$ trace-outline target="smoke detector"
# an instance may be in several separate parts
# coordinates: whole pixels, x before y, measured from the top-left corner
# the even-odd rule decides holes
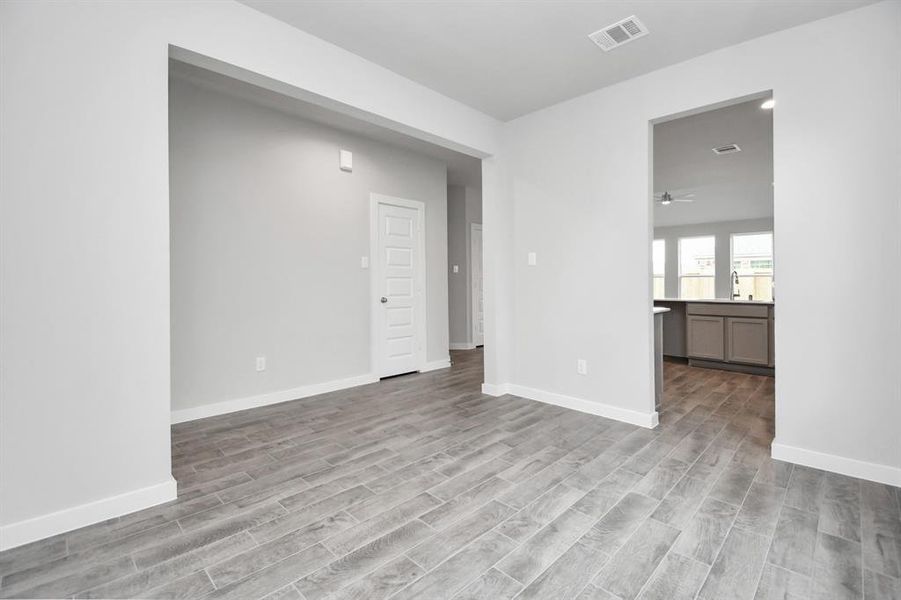
[[[609,51],[640,37],[647,35],[649,31],[639,19],[635,16],[631,16],[618,22],[603,28],[593,33],[589,34],[589,38],[604,51]]]
[[[717,155],[737,153],[741,151],[740,147],[736,144],[729,144],[722,146],[711,149]]]

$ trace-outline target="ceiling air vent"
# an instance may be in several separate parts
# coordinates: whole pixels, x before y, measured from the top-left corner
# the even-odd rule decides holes
[[[729,144],[723,146],[717,147],[712,149],[714,153],[718,155],[736,153],[741,151],[740,147],[735,144]]]
[[[643,36],[648,34],[648,30],[635,16],[631,16],[616,23],[590,34],[588,37],[605,52]]]

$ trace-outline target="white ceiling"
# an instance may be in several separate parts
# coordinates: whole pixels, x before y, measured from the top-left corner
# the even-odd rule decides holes
[[[773,217],[773,111],[760,109],[762,100],[758,99],[654,125],[653,137],[654,153],[653,186],[655,193],[687,190],[695,195],[691,203],[675,202],[665,206],[654,203],[654,227],[706,223],[769,217]],[[736,144],[742,149],[739,153],[718,155],[711,149],[727,144]]]
[[[876,0],[542,0],[520,1],[486,0],[240,0],[250,6],[504,121],[557,102],[737,43],[871,3]],[[649,28],[651,34],[606,53],[589,41],[586,35],[633,14]]]
[[[439,160],[447,164],[447,180],[449,185],[460,185],[481,189],[481,160],[340,113],[239,80],[176,60],[170,60],[170,75],[174,77],[278,111],[392,145],[402,147]]]

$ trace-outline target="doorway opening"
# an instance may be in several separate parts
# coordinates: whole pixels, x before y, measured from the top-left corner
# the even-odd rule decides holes
[[[480,176],[475,185],[452,182],[449,178],[448,193],[448,303],[449,345],[452,355],[472,351],[484,345],[483,254],[482,195]]]
[[[484,308],[483,275],[483,229],[481,224],[472,223],[470,230],[470,265],[471,325],[473,345],[478,348],[484,346]]]
[[[183,61],[169,59],[171,390],[172,422],[177,423],[353,388],[401,373],[437,371],[451,366],[448,318],[448,184],[462,188],[481,205],[481,159],[306,100]]]
[[[773,160],[773,91],[765,92],[651,121],[651,145],[651,259],[649,277],[654,309],[655,403],[662,416],[668,411],[683,411],[706,405],[713,413],[725,403],[760,401],[755,413],[769,421],[760,433],[768,446],[773,434],[775,357],[774,321],[776,280]]]

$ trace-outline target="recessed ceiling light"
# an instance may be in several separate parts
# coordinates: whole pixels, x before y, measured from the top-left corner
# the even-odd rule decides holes
[[[761,104],[760,108],[763,109],[767,110],[772,109],[775,105],[775,101],[772,99],[767,99]]]

